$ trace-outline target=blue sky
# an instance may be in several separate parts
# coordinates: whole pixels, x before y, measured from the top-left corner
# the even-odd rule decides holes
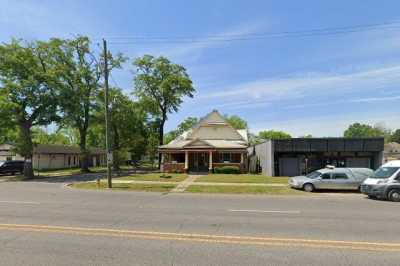
[[[239,115],[247,120],[251,131],[255,132],[265,129],[285,130],[296,136],[311,134],[315,136],[340,136],[348,124],[358,121],[373,124],[383,124],[390,128],[400,128],[400,27],[338,35],[282,38],[266,38],[246,41],[224,42],[210,41],[209,36],[227,36],[317,29],[399,21],[400,1],[351,0],[321,1],[317,0],[291,1],[287,0],[241,1],[204,0],[200,1],[103,1],[22,1],[0,0],[0,41],[7,42],[12,36],[31,40],[53,37],[70,37],[76,34],[87,35],[97,40],[106,36],[110,42],[110,49],[114,52],[121,51],[131,58],[146,54],[163,55],[186,67],[194,83],[197,93],[193,99],[187,99],[177,114],[170,115],[166,130],[172,129],[186,116],[203,116],[215,108],[223,113]],[[115,43],[118,36],[171,37],[193,37],[201,42],[143,43]],[[128,93],[132,92],[132,67],[128,62],[123,70],[113,73],[114,81]]]

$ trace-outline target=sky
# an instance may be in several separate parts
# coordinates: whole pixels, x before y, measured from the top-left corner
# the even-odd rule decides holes
[[[119,1],[91,0],[48,1],[0,0],[0,42],[9,42],[12,37],[30,40],[41,40],[53,37],[70,38],[79,34],[92,37],[94,50],[101,49],[96,45],[103,38],[107,38],[111,52],[121,52],[130,58],[123,69],[112,72],[111,85],[121,87],[128,94],[133,93],[133,59],[146,54],[166,56],[173,62],[184,66],[193,81],[196,92],[194,98],[186,98],[178,113],[170,114],[166,127],[167,131],[173,129],[187,116],[201,117],[215,109],[224,114],[238,115],[248,121],[250,131],[256,133],[261,130],[284,130],[295,136],[310,134],[321,137],[341,136],[349,124],[356,122],[384,125],[392,129],[400,128],[400,19],[399,15],[400,1],[396,0],[339,0],[331,1],[309,0],[300,1],[284,0],[209,0],[195,1],[173,0]],[[272,33],[307,31],[318,29],[350,27],[383,23],[396,23],[389,27],[339,34],[283,37],[237,38],[243,36],[265,36]],[[160,42],[150,38],[167,38]],[[139,37],[144,39],[131,39],[127,37]]]

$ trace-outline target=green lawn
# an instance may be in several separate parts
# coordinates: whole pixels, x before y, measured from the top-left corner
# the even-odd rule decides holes
[[[187,178],[187,174],[183,174],[165,173],[166,174],[158,173],[148,173],[146,174],[135,174],[119,178],[117,179],[121,180],[125,180],[146,181],[163,181],[174,182],[178,182],[182,181]]]
[[[175,185],[167,184],[149,184],[151,185],[145,184],[119,184],[115,183],[114,182],[112,190],[135,191],[157,192],[168,192],[172,189],[176,187]],[[102,190],[107,188],[107,184],[106,182],[102,182],[100,183],[100,187],[98,187],[97,183],[93,182],[86,182],[82,183],[76,183],[71,185],[71,187],[81,189],[92,189],[97,190],[101,189]]]
[[[210,174],[203,176],[196,180],[196,182],[210,182],[233,183],[278,183],[287,184],[288,182],[288,177],[270,177],[261,175],[253,174],[242,174],[238,175],[230,174]]]
[[[305,194],[306,195],[311,193],[306,193],[302,191],[292,189],[288,187],[275,187],[253,186],[208,186],[192,185],[187,188],[185,192],[198,193],[217,193],[240,194],[255,194],[278,195],[301,195]]]

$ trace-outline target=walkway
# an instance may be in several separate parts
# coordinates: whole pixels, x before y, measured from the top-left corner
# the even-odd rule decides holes
[[[171,193],[179,193],[183,192],[193,183],[201,176],[199,175],[189,175],[188,178],[187,178],[178,184],[175,188],[171,190]]]

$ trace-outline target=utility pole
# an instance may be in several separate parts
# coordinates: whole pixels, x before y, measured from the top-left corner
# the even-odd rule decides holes
[[[105,93],[105,118],[106,136],[105,141],[106,139],[107,159],[107,174],[108,188],[112,188],[112,175],[111,166],[113,158],[111,149],[109,124],[110,120],[109,107],[109,85],[108,80],[109,76],[108,67],[108,56],[107,43],[105,39],[103,39],[104,59],[104,71]]]

